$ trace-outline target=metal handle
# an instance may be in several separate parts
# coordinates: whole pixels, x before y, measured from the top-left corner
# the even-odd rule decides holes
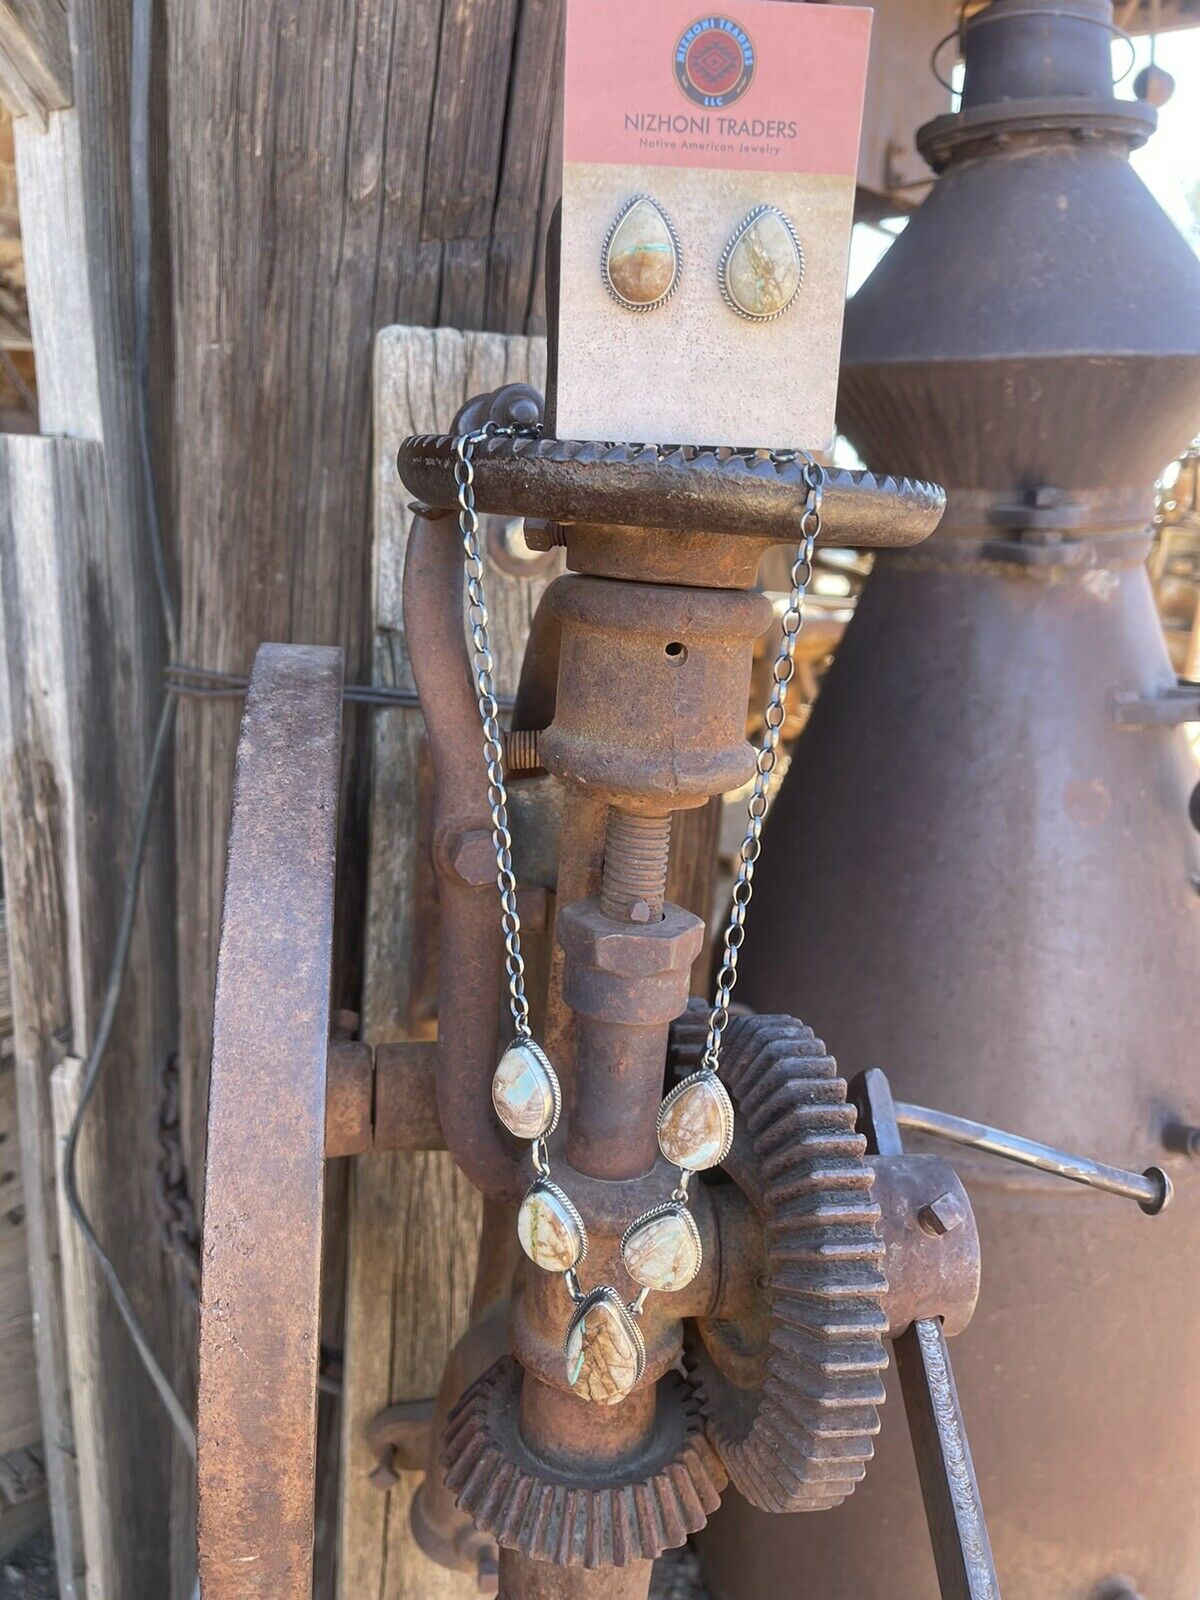
[[[892,1343],[915,1455],[942,1600],[1002,1600],[967,1435],[941,1319],[928,1318],[917,1320]],[[850,1090],[858,1105],[860,1127],[874,1153],[884,1156],[902,1155],[900,1106],[895,1105],[885,1073],[873,1068],[855,1079]]]
[[[893,1107],[899,1126],[945,1139],[956,1144],[980,1150],[1109,1193],[1133,1200],[1148,1214],[1156,1215],[1169,1204],[1174,1190],[1166,1171],[1154,1165],[1139,1174],[1102,1163],[974,1121],[917,1105],[897,1101]]]

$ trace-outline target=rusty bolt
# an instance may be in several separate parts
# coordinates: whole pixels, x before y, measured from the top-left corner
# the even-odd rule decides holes
[[[1132,1581],[1126,1578],[1114,1576],[1104,1579],[1093,1594],[1092,1600],[1142,1600],[1141,1594]]]
[[[583,950],[581,940],[573,942],[568,952],[600,970],[623,978],[639,978],[676,971],[688,971],[702,944],[704,931],[702,922],[686,910],[671,906],[662,920],[639,926],[637,931],[620,932],[607,919],[595,932],[589,948]],[[567,949],[565,932],[561,940]]]
[[[433,1399],[397,1403],[377,1413],[367,1426],[368,1442],[377,1460],[377,1464],[370,1474],[370,1481],[384,1493],[398,1485],[400,1471],[423,1470],[428,1455],[434,1405]]]
[[[1163,1143],[1167,1149],[1195,1158],[1200,1158],[1200,1126],[1174,1121],[1163,1130]]]
[[[1034,490],[1031,499],[1033,505],[1040,509],[1053,508],[1062,503],[1065,497],[1062,490],[1054,486],[1042,485]]]
[[[947,1191],[919,1209],[917,1219],[920,1226],[927,1234],[936,1237],[947,1234],[967,1220],[967,1212],[960,1197],[953,1191]]]
[[[494,882],[496,874],[495,850],[490,833],[482,829],[473,829],[462,832],[452,841],[448,853],[451,868],[464,883],[473,887],[481,887]]]
[[[395,1469],[395,1450],[387,1446],[385,1456],[371,1472],[368,1479],[377,1489],[386,1492],[396,1487],[400,1481],[399,1475]]]

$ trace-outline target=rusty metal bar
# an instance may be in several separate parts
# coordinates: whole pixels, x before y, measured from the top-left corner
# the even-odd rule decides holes
[[[905,1102],[895,1102],[895,1114],[900,1126],[994,1155],[1108,1193],[1135,1201],[1147,1214],[1156,1215],[1169,1204],[1174,1190],[1171,1181],[1164,1170],[1153,1165],[1140,1174],[1121,1169],[965,1118]]]
[[[1119,726],[1133,728],[1173,726],[1200,721],[1200,684],[1181,680],[1176,684],[1167,686],[1155,692],[1117,691],[1112,696],[1114,719]]]
[[[937,1319],[919,1319],[892,1343],[924,1500],[942,1600],[1000,1600],[1000,1592],[944,1330]]]
[[[495,978],[502,966],[502,934],[496,910],[495,867],[491,856],[491,821],[479,757],[478,712],[474,702],[461,620],[463,602],[461,549],[447,530],[418,515],[411,528],[404,575],[404,612],[413,673],[427,727],[435,774],[437,824],[432,848],[441,904],[441,971],[455,974],[454,1002],[442,1007],[439,1019],[438,1107],[447,1146],[472,1183],[489,1198],[516,1198],[526,1182],[516,1145],[494,1116],[490,1091],[501,1018],[500,988]]]

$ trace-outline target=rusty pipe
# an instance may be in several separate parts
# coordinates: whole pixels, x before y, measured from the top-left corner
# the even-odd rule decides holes
[[[637,1562],[622,1568],[603,1568],[591,1571],[556,1566],[541,1560],[529,1559],[518,1550],[502,1550],[500,1560],[500,1595],[527,1600],[645,1600],[649,1587],[651,1563]]]
[[[441,972],[454,975],[454,1003],[440,1008],[438,1039],[438,1108],[447,1147],[471,1182],[489,1199],[515,1199],[526,1185],[518,1148],[494,1115],[490,1090],[501,1018],[501,998],[497,977],[503,958],[502,932],[496,912],[494,864],[489,864],[491,824],[480,754],[479,722],[462,628],[446,624],[463,616],[462,567],[458,543],[426,516],[417,515],[411,528],[404,570],[404,613],[414,680],[428,732],[435,782],[432,852],[441,905]]]

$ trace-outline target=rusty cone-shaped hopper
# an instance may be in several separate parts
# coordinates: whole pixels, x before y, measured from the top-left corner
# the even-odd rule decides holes
[[[1174,684],[1144,565],[1154,477],[1200,424],[1200,265],[1127,163],[1154,127],[1153,109],[1112,96],[1110,6],[1093,0],[997,0],[967,25],[963,109],[922,129],[921,147],[943,176],[848,310],[841,425],[874,466],[929,475],[951,487],[943,528],[921,550],[880,555],[771,817],[742,966],[742,999],[809,1019],[848,1072],[882,1065],[901,1095],[1139,1169],[1162,1159],[1167,1124],[1200,1121],[1200,856],[1187,805],[1197,775],[1170,694]],[[956,1369],[1005,1600],[1180,1600],[1200,1593],[1200,1275],[1200,1194],[1184,1157],[1169,1157],[1176,1203],[1158,1220],[1091,1192],[975,1158],[961,1161],[983,1234],[983,1294],[974,1324],[955,1346]],[[720,1600],[929,1600],[938,1594],[910,1448],[894,1391],[874,1463],[851,1501],[823,1515],[772,1520],[732,1497],[704,1544],[709,1579]]]

